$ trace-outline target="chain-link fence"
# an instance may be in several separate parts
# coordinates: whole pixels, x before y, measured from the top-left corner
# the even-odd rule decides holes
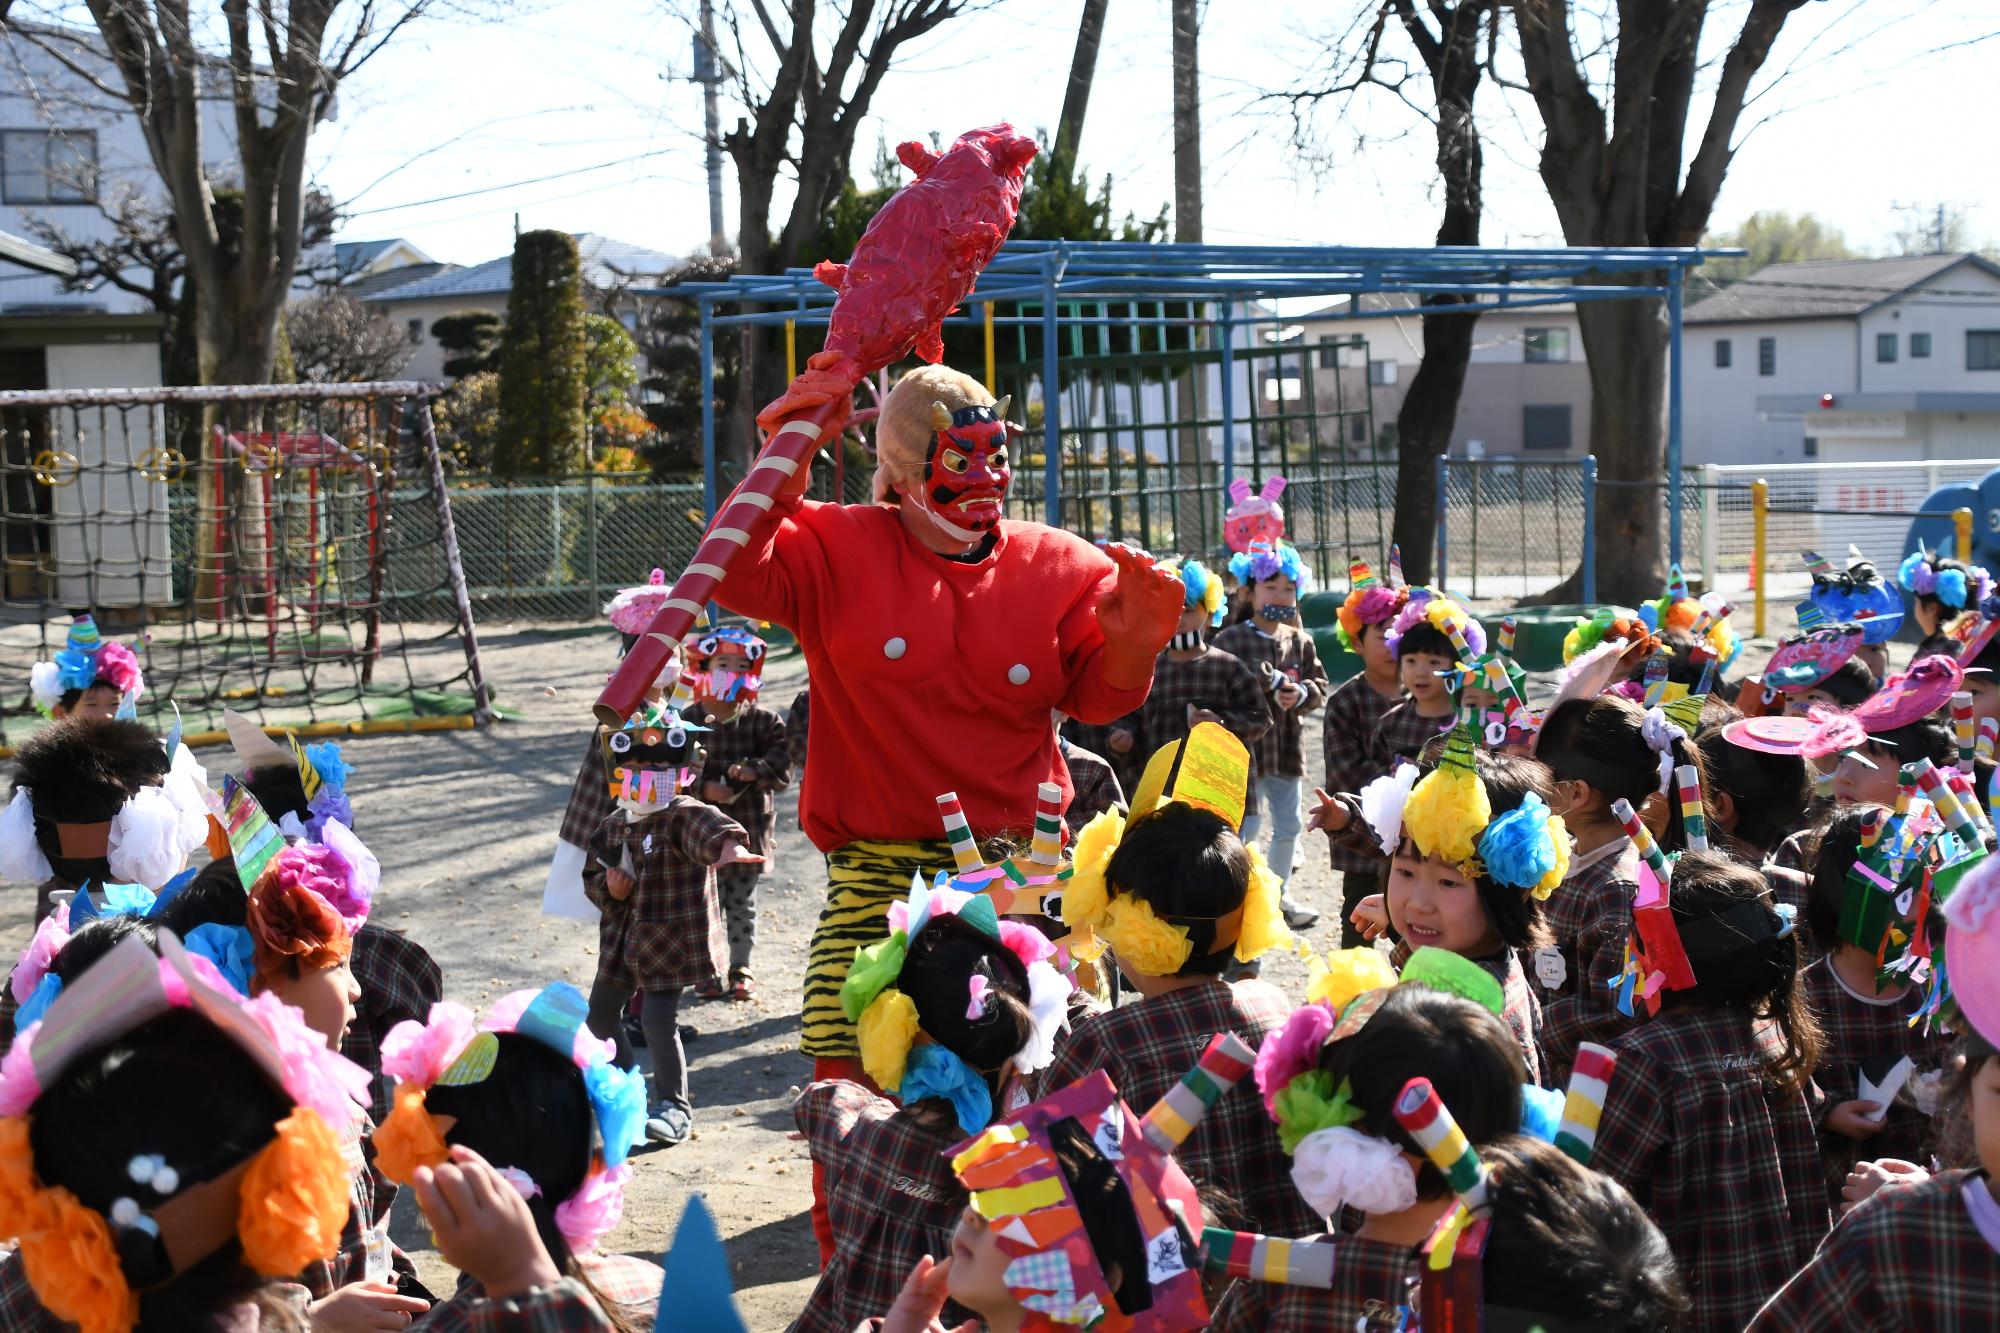
[[[1442,509],[1438,545],[1439,582],[1477,599],[1516,599],[1552,588],[1580,567],[1587,546],[1589,484],[1586,469],[1577,463],[1506,460],[1451,461],[1442,471]]]

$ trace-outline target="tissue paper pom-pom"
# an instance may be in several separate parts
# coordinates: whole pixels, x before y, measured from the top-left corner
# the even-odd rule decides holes
[[[1456,865],[1470,861],[1475,853],[1475,840],[1492,819],[1490,797],[1475,771],[1450,762],[1441,765],[1417,783],[1404,807],[1404,828],[1422,853]]]
[[[1421,774],[1413,764],[1401,763],[1393,772],[1376,778],[1366,785],[1359,794],[1361,814],[1375,835],[1384,856],[1393,856],[1401,840],[1405,805]]]
[[[0,1118],[10,1118],[24,1115],[40,1095],[41,1089],[32,1058],[32,1049],[35,1030],[34,1025],[22,1025],[15,1039],[0,1060]]]
[[[1267,1109],[1275,1118],[1275,1097],[1295,1078],[1315,1066],[1321,1049],[1336,1020],[1336,1010],[1319,1003],[1309,1003],[1291,1013],[1281,1028],[1268,1034],[1257,1052],[1253,1067],[1254,1077]]]
[[[181,839],[181,812],[162,787],[144,786],[133,794],[112,819],[107,844],[107,859],[112,877],[120,882],[156,887],[164,884],[185,866],[188,852]]]
[[[449,1159],[449,1149],[424,1104],[425,1089],[408,1083],[396,1087],[392,1112],[375,1130],[371,1138],[376,1166],[387,1179],[399,1185],[410,1186],[417,1168],[425,1166],[437,1167]]]
[[[18,785],[10,802],[0,813],[0,879],[39,884],[51,878],[54,873],[36,838],[31,789]]]
[[[843,1009],[850,1021],[857,1021],[882,992],[893,984],[900,975],[906,955],[907,941],[904,931],[898,930],[887,938],[874,945],[857,947],[849,972],[840,989],[840,998]]]
[[[348,1171],[331,1129],[315,1112],[300,1106],[276,1126],[278,1136],[253,1159],[242,1181],[237,1231],[245,1263],[255,1271],[273,1277],[291,1277],[315,1260],[332,1258],[340,1249],[341,1233],[350,1209]]]
[[[1160,919],[1145,901],[1122,894],[1113,899],[1101,932],[1122,963],[1147,976],[1167,976],[1176,973],[1191,955],[1192,946],[1185,929]]]
[[[1552,815],[1547,822],[1547,831],[1554,853],[1553,865],[1529,891],[1536,901],[1546,901],[1566,879],[1570,869],[1572,850],[1571,841],[1562,815]]]
[[[1930,564],[1927,555],[1920,550],[1907,555],[1899,565],[1897,579],[1900,585],[1913,593],[1922,594],[1930,592],[1934,586],[1929,577]]]
[[[1935,574],[1935,596],[1946,605],[1955,608],[1963,608],[1966,604],[1967,582],[1965,574],[1961,570],[1947,569]]]
[[[1486,647],[1486,639],[1483,626],[1451,598],[1436,597],[1424,604],[1426,617],[1435,629],[1448,635],[1452,626],[1456,626],[1465,640],[1470,654],[1475,658],[1484,654]]]
[[[1293,1080],[1276,1094],[1273,1116],[1278,1123],[1281,1146],[1289,1154],[1295,1152],[1302,1141],[1321,1130],[1351,1125],[1364,1118],[1364,1113],[1352,1103],[1351,1085],[1344,1079],[1336,1090],[1330,1072],[1314,1069]]]
[[[1401,984],[1422,984],[1479,1004],[1497,1016],[1504,1012],[1504,993],[1500,982],[1485,968],[1465,957],[1437,947],[1423,947],[1414,951],[1403,966]]]
[[[1407,589],[1378,585],[1349,593],[1337,614],[1337,635],[1342,647],[1358,655],[1362,627],[1369,625],[1387,625],[1393,621],[1407,600]]]
[[[893,1093],[901,1087],[911,1047],[920,1028],[914,1000],[896,989],[882,991],[860,1016],[857,1025],[857,1038],[864,1071],[885,1091]]]
[[[62,671],[56,662],[36,662],[30,669],[30,694],[35,707],[47,717],[60,702],[65,689],[62,679]]]
[[[1094,816],[1076,835],[1072,852],[1072,876],[1062,887],[1062,921],[1073,928],[1094,926],[1101,922],[1109,906],[1108,866],[1119,845],[1124,829],[1124,818],[1112,809]]]
[[[603,1148],[602,1160],[607,1167],[617,1167],[625,1161],[631,1149],[645,1142],[644,1128],[648,1109],[644,1074],[636,1068],[625,1069],[607,1061],[586,1067],[582,1072]]]
[[[1327,1004],[1337,1014],[1361,994],[1394,986],[1397,982],[1396,972],[1385,956],[1373,947],[1356,947],[1336,951],[1324,960],[1325,970],[1313,978],[1309,990],[1310,999]]]
[[[556,1206],[554,1217],[557,1228],[574,1254],[587,1254],[622,1221],[624,1188],[634,1174],[628,1162],[593,1173],[572,1197]]]
[[[288,960],[296,958],[303,969],[324,970],[337,966],[351,955],[352,939],[341,916],[327,900],[296,877],[282,872],[275,862],[260,878],[248,899],[247,923],[256,941],[259,974],[267,975],[286,969]]]
[[[305,745],[304,751],[307,761],[319,776],[323,784],[334,789],[344,789],[352,772],[352,765],[345,760],[341,746],[332,740]]]
[[[1288,944],[1292,937],[1281,912],[1282,881],[1267,865],[1256,847],[1250,845],[1247,849],[1250,863],[1248,883],[1242,909],[1234,956],[1239,963],[1253,962],[1271,949]]]
[[[1068,1015],[1068,1001],[1075,988],[1069,977],[1044,961],[1028,966],[1029,998],[1028,1005],[1032,1020],[1029,1040],[1015,1058],[1015,1067],[1023,1072],[1037,1072],[1054,1062],[1056,1039]]]
[[[0,1125],[0,1230],[19,1239],[21,1267],[41,1306],[52,1316],[87,1333],[124,1333],[138,1322],[138,1303],[121,1270],[109,1223],[102,1214],[85,1206],[67,1188],[42,1186],[35,1173],[27,1119],[11,1118]]]
[[[463,1006],[447,1000],[432,1004],[427,1021],[406,1020],[395,1025],[383,1039],[380,1048],[380,1071],[403,1083],[412,1083],[427,1087],[436,1082],[472,1041],[477,1029],[473,1013]]]
[[[1292,1173],[1295,1186],[1308,1204],[1321,1216],[1332,1217],[1348,1204],[1369,1214],[1388,1214],[1412,1207],[1417,1201],[1415,1172],[1402,1150],[1393,1142],[1344,1127],[1317,1130],[1300,1141],[1293,1155]]]
[[[323,849],[334,853],[328,869],[344,862],[345,874],[329,874],[325,883],[314,886],[341,915],[350,932],[358,931],[371,910],[373,895],[380,885],[380,862],[343,821],[327,817],[322,823],[320,834]]]
[[[35,933],[7,982],[17,1004],[24,1002],[32,995],[60,950],[68,941],[69,933],[65,925],[53,914],[38,923]]]
[[[1551,812],[1537,793],[1528,792],[1519,806],[1492,819],[1479,839],[1476,851],[1488,877],[1500,884],[1519,890],[1534,890],[1556,866],[1557,854],[1550,832]]]
[[[96,658],[96,680],[111,684],[123,695],[137,695],[143,692],[143,681],[138,660],[129,646],[118,642],[106,642]]]
[[[1039,962],[1047,962],[1055,956],[1055,946],[1043,933],[1022,922],[1004,919],[999,922],[1000,941],[1027,967]]]
[[[2000,905],[2000,858],[1987,858],[1963,876],[1941,907],[1951,928],[1970,933],[1983,933],[1993,921],[1993,914]]]

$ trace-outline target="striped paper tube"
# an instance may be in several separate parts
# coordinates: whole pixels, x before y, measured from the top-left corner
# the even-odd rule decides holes
[[[1985,717],[1978,720],[1975,750],[1975,759],[1992,762],[1996,756],[1996,745],[2000,745],[2000,719]]]
[[[1333,1282],[1336,1246],[1328,1244],[1302,1243],[1256,1233],[1209,1227],[1204,1230],[1201,1241],[1202,1264],[1204,1273],[1280,1285],[1328,1290]]]
[[[1629,802],[1620,797],[1612,803],[1611,811],[1643,859],[1651,866],[1663,886],[1669,882],[1671,871],[1664,854]]]
[[[1498,625],[1497,644],[1497,651],[1504,656],[1513,656],[1517,631],[1517,618],[1511,615],[1502,618]]]
[[[1140,1124],[1147,1140],[1164,1155],[1174,1152],[1219,1100],[1252,1068],[1256,1054],[1240,1039],[1228,1032],[1214,1035],[1197,1064],[1144,1115]]]
[[[1834,572],[1831,564],[1826,557],[1814,551],[1801,552],[1809,574],[1817,578],[1831,578]]]
[[[1471,664],[1473,657],[1462,624],[1455,619],[1447,618],[1443,627],[1446,635],[1452,644],[1461,664]]]
[[[1969,814],[1983,825],[1987,822],[1987,813],[1981,802],[1972,780],[1965,771],[1954,768],[1946,771],[1946,777],[1958,807]]]
[[[1059,784],[1044,782],[1038,788],[1036,812],[1029,859],[1038,866],[1054,867],[1061,862],[1063,819],[1062,790]]]
[[[1361,591],[1377,586],[1377,581],[1370,567],[1365,561],[1353,560],[1350,564],[1350,591]]]
[[[1487,1172],[1475,1151],[1428,1079],[1420,1076],[1406,1083],[1394,1105],[1394,1117],[1444,1176],[1469,1213],[1479,1215],[1486,1206]]]
[[[1949,702],[1958,752],[1958,769],[1969,776],[1973,771],[1977,739],[1977,722],[1973,697],[1970,691],[1953,692]]]
[[[1392,588],[1406,586],[1403,571],[1399,544],[1391,543],[1388,559],[1388,586]]]
[[[691,666],[684,666],[678,676],[667,706],[668,711],[676,715],[694,700],[698,676]]]
[[[1607,1095],[1609,1082],[1618,1058],[1615,1052],[1601,1045],[1586,1042],[1579,1046],[1566,1094],[1564,1107],[1554,1145],[1580,1164],[1588,1166],[1593,1152],[1595,1137]]]
[[[1996,826],[2000,826],[2000,768],[1996,768],[1993,776],[1989,781],[1987,795],[1987,805],[1989,813]]]
[[[1799,630],[1808,633],[1818,628],[1826,622],[1825,613],[1814,603],[1808,601],[1799,604],[1796,610],[1796,617]]]
[[[946,837],[954,856],[957,873],[963,875],[983,868],[983,862],[956,792],[948,792],[936,798]]]
[[[1930,801],[1949,828],[1965,837],[1976,838],[1980,832],[1977,817],[1961,806],[1944,775],[1929,758],[1925,756],[1912,766],[1918,787],[1925,798]]]
[[[1688,849],[1697,852],[1707,852],[1709,848],[1702,794],[1697,770],[1692,764],[1677,766],[1676,773],[1681,816]]]

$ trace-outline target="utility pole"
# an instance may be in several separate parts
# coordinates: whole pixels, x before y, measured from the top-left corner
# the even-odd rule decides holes
[[[1202,238],[1202,191],[1197,46],[1198,25],[1197,0],[1172,0],[1172,33],[1175,236],[1177,242],[1200,242]]]
[[[720,257],[729,254],[730,248],[723,221],[723,158],[719,122],[719,86],[723,78],[723,62],[716,56],[713,0],[700,0],[700,32],[695,41],[693,80],[704,87],[705,156],[708,184],[710,235],[709,247],[713,256]]]

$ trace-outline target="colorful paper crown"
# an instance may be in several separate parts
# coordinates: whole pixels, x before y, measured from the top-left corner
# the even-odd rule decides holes
[[[0,1073],[0,1235],[19,1241],[23,1272],[45,1308],[57,1318],[90,1330],[128,1330],[138,1322],[138,1291],[163,1286],[235,1241],[244,1264],[266,1277],[292,1278],[312,1261],[333,1258],[350,1205],[350,1177],[338,1140],[365,1104],[368,1074],[334,1051],[271,993],[246,1001],[229,988],[206,961],[187,953],[170,931],[160,930],[157,955],[138,937],[125,938],[74,982],[39,1022],[20,1032]],[[39,1179],[29,1132],[36,1100],[86,1054],[176,1009],[192,1011],[236,1045],[292,1103],[270,1143],[217,1176],[184,1183],[174,1163],[152,1155],[131,1159],[132,1192],[101,1213]]]
[[[1397,614],[1384,638],[1391,654],[1399,653],[1402,637],[1418,624],[1428,624],[1449,639],[1460,663],[1472,661],[1485,653],[1487,646],[1484,628],[1456,600],[1432,588],[1410,589],[1409,599]]]
[[[449,1158],[445,1125],[439,1125],[425,1105],[428,1091],[435,1086],[464,1086],[482,1083],[494,1073],[499,1052],[498,1035],[509,1033],[533,1039],[573,1063],[581,1073],[592,1112],[590,1167],[583,1185],[568,1199],[555,1201],[555,1223],[575,1253],[587,1252],[620,1221],[623,1190],[632,1175],[627,1154],[643,1141],[647,1106],[643,1074],[616,1066],[612,1041],[596,1039],[586,1024],[587,1001],[571,984],[556,981],[540,990],[515,991],[495,1002],[476,1029],[472,1012],[450,1001],[432,1005],[426,1023],[408,1019],[391,1029],[380,1046],[382,1070],[396,1080],[393,1111],[373,1135],[377,1164],[388,1179],[408,1187],[418,1167],[443,1165]],[[526,1179],[513,1182],[523,1193],[541,1186]],[[511,1164],[494,1163],[506,1173]]]
[[[1872,735],[1895,730],[1913,723],[1947,705],[1952,695],[1962,688],[1964,672],[1958,661],[1945,655],[1934,655],[1913,661],[1907,670],[1889,675],[1877,692],[1852,710],[1852,716]]]
[[[665,605],[670,593],[664,570],[655,567],[646,584],[621,589],[602,608],[604,614],[621,634],[637,636],[645,633],[659,609]]]
[[[1932,949],[1925,923],[1936,900],[1985,856],[1977,817],[1951,789],[1928,759],[1906,767],[1895,813],[1877,806],[1867,813],[1861,829],[1857,856],[1845,875],[1837,933],[1840,940],[1875,955],[1878,986],[1926,983],[1931,980]]]
[[[1762,675],[1763,684],[1784,693],[1802,692],[1818,686],[1851,659],[1864,642],[1864,630],[1860,624],[1840,623],[1810,628],[1806,632],[1784,639],[1769,660]]]
[[[1741,641],[1728,624],[1731,606],[1720,594],[1711,592],[1698,599],[1692,598],[1679,564],[1671,565],[1666,591],[1660,599],[1639,609],[1639,615],[1655,633],[1680,632],[1705,645],[1716,657],[1721,669],[1727,670],[1741,650]]]
[[[1108,943],[1123,964],[1150,976],[1176,974],[1192,954],[1189,925],[1209,924],[1215,952],[1232,945],[1237,960],[1247,963],[1290,939],[1279,907],[1280,882],[1253,845],[1245,847],[1250,863],[1249,881],[1242,907],[1219,918],[1160,917],[1147,902],[1108,883],[1109,864],[1127,832],[1166,806],[1178,803],[1213,812],[1233,829],[1241,828],[1250,770],[1249,755],[1242,742],[1220,725],[1205,722],[1153,754],[1132,797],[1129,818],[1108,810],[1095,817],[1076,836],[1072,877],[1062,897],[1062,918],[1077,934],[1071,953],[1094,959]]]
[[[949,887],[990,897],[999,916],[1042,914],[1046,895],[1057,892],[1073,873],[1064,859],[1063,845],[1066,835],[1062,787],[1055,782],[1039,783],[1030,849],[1025,857],[1016,855],[989,864],[983,859],[956,792],[940,794],[937,799],[941,821],[956,864]]]
[[[1255,542],[1277,543],[1285,537],[1285,516],[1279,499],[1287,485],[1285,477],[1275,475],[1266,479],[1259,493],[1252,495],[1250,482],[1238,477],[1227,487],[1231,502],[1224,515],[1224,533],[1226,545],[1233,552],[1247,552]]]
[[[1189,609],[1200,608],[1208,614],[1210,626],[1220,625],[1224,614],[1224,591],[1220,579],[1201,562],[1191,557],[1173,557],[1160,562],[1159,567],[1166,572],[1180,578],[1184,586],[1184,608]]]
[[[1875,566],[1858,549],[1850,545],[1847,569],[1838,571],[1819,553],[1807,550],[1801,554],[1813,579],[1807,602],[1801,605],[1802,614],[1808,606],[1826,623],[1853,623],[1862,627],[1866,644],[1881,644],[1893,637],[1904,617],[1903,600],[1895,587],[1882,578]]]
[[[1392,623],[1408,599],[1408,590],[1393,580],[1386,582],[1378,581],[1366,561],[1355,560],[1350,564],[1350,591],[1338,611],[1338,636],[1342,646],[1351,653],[1358,653],[1362,628],[1366,625],[1386,625]]]
[[[890,906],[888,938],[874,945],[858,947],[839,996],[848,1020],[855,1021],[863,1068],[881,1089],[906,1103],[934,1096],[949,1099],[965,1132],[976,1133],[992,1119],[991,1090],[984,1076],[942,1043],[922,1031],[915,1001],[897,988],[911,947],[925,929],[949,917],[1014,954],[1027,975],[1027,1006],[1033,1019],[1028,1043],[1013,1057],[1014,1069],[1033,1074],[1053,1062],[1055,1037],[1064,1020],[1073,984],[1052,965],[1056,949],[1040,931],[1024,923],[1000,919],[990,895],[952,888],[950,877],[941,871],[931,887],[914,875],[908,899]],[[967,979],[967,1022],[977,1022],[994,1011],[996,980],[977,972]]]
[[[753,703],[761,689],[761,666],[767,651],[766,642],[749,630],[739,626],[720,626],[706,632],[688,645],[689,666],[696,674],[695,697],[705,703]],[[749,671],[726,670],[716,667],[713,662],[716,655],[732,648],[739,651],[750,663]]]
[[[1898,571],[1898,580],[1902,587],[1917,596],[1931,597],[1955,611],[1978,607],[1994,589],[1993,577],[1982,567],[1968,565],[1963,568],[1945,568],[1940,558],[1919,544],[1918,548],[1903,560]]]
[[[103,640],[90,614],[77,615],[66,635],[65,647],[56,653],[52,661],[35,663],[30,672],[30,692],[33,703],[44,716],[51,716],[67,691],[84,691],[99,683],[114,687],[121,695],[121,708],[129,708],[144,692],[144,680],[136,655],[128,645]]]
[[[605,732],[602,743],[610,791],[614,799],[652,804],[664,803],[677,793],[692,786],[701,774],[706,754],[696,737],[709,729],[682,716],[673,705],[648,704],[621,728]]]
[[[1290,579],[1298,592],[1303,593],[1311,587],[1312,577],[1295,547],[1282,540],[1274,542],[1253,541],[1247,549],[1233,554],[1228,563],[1228,571],[1241,585],[1249,586],[1281,574]]]
[[[1212,1039],[1197,1065],[1143,1117],[1134,1116],[1108,1075],[1101,1070],[1025,1108],[952,1149],[952,1167],[971,1194],[971,1207],[986,1220],[1003,1252],[1012,1257],[1003,1280],[1029,1314],[1023,1328],[1038,1333],[1068,1327],[1152,1333],[1175,1333],[1207,1327],[1210,1315],[1203,1292],[1197,1243],[1206,1222],[1195,1189],[1172,1155],[1200,1121],[1250,1069],[1253,1053],[1235,1036],[1221,1033]],[[1143,1284],[1145,1308],[1122,1309],[1077,1200],[1075,1188],[1059,1155],[1093,1160],[1099,1170],[1116,1172],[1145,1254],[1143,1272],[1122,1272],[1120,1291]]]

